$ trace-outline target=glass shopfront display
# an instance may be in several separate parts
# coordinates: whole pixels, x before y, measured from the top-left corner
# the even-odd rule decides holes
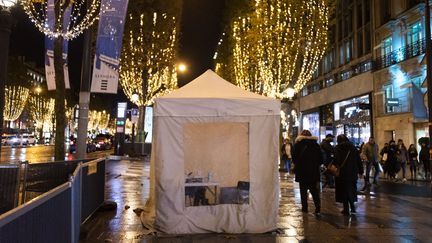
[[[319,131],[320,127],[319,120],[319,112],[312,112],[314,113],[304,114],[303,116],[302,123],[302,127],[303,131],[305,129],[309,130],[312,134],[312,136],[320,137],[319,136]]]
[[[369,95],[365,95],[363,96],[357,97],[347,100],[335,103],[334,106],[334,126],[336,130],[336,135],[345,134],[355,146],[360,146],[362,142],[366,143],[371,135],[371,115],[370,108]]]

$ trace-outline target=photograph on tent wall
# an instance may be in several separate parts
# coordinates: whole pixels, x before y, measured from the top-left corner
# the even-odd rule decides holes
[[[210,122],[208,123],[188,123],[184,125],[184,135],[185,177],[185,207],[194,206],[226,204],[249,204],[249,198],[249,123],[245,122]]]

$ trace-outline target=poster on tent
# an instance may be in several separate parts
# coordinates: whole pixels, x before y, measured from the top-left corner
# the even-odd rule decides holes
[[[45,35],[45,70],[48,90],[55,90],[56,88],[55,78],[54,59],[54,40]],[[70,88],[68,68],[68,41],[64,39],[63,44],[63,55],[62,53],[63,61],[65,88],[68,89]],[[48,0],[47,13],[47,24],[50,29],[54,29],[55,16],[54,9],[54,0]],[[69,24],[70,20],[71,12],[71,5],[65,10],[63,24],[63,28],[66,29]]]
[[[96,46],[96,53],[94,63],[92,79],[91,92],[96,93],[117,93],[118,81],[118,72],[120,61],[121,50],[125,16],[127,11],[128,1],[112,0],[102,0],[101,9]]]
[[[226,204],[249,204],[249,124],[246,122],[210,122],[206,123],[186,123],[183,128],[185,172],[185,207],[196,206]]]

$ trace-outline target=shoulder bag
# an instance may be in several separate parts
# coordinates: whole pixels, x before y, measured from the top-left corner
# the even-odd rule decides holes
[[[336,177],[338,177],[340,174],[340,169],[344,166],[349,155],[351,151],[349,150],[343,162],[339,168],[334,162],[329,163],[325,172]]]

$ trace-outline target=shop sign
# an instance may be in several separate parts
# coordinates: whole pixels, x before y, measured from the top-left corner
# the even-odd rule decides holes
[[[387,98],[386,101],[386,105],[389,106],[399,106],[399,99],[397,98]]]

